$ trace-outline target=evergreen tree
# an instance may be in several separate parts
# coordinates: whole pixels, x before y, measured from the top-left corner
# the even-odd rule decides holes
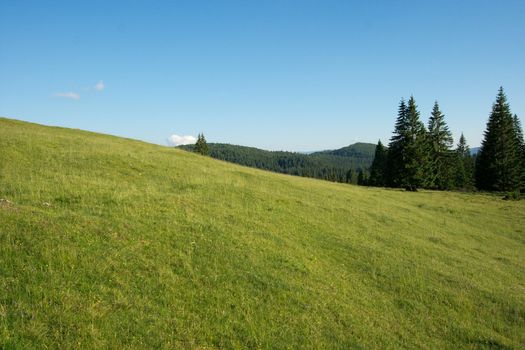
[[[402,100],[399,107],[394,133],[389,146],[387,173],[387,185],[395,187],[403,187],[409,190],[415,190],[419,187],[423,187],[428,186],[429,161],[429,157],[427,137],[425,128],[423,124],[420,120],[415,100],[412,96],[407,104]]]
[[[352,183],[353,181],[353,170],[351,169],[349,169],[346,174],[346,183]]]
[[[469,189],[473,187],[474,181],[474,161],[472,156],[471,156],[469,147],[463,134],[461,134],[456,150],[455,186],[456,188],[463,189]]]
[[[523,132],[521,125],[521,123],[517,115],[515,114],[513,118],[513,124],[515,131],[518,143],[518,147],[519,147],[521,153],[525,156],[525,144]]]
[[[373,162],[370,168],[369,185],[382,187],[386,185],[387,159],[388,161],[387,151],[383,145],[380,140],[379,140],[375,150],[375,154]]]
[[[387,185],[395,187],[403,187],[409,190],[417,190],[418,187],[430,187],[430,181],[429,175],[430,171],[429,149],[426,131],[424,126],[419,117],[420,115],[413,95],[409,100],[407,105],[402,99],[398,111],[398,117],[396,121],[394,133],[389,144],[387,181]]]
[[[398,116],[395,124],[395,128],[388,147],[387,168],[385,182],[386,185],[392,187],[401,187],[403,184],[403,176],[404,172],[403,165],[403,152],[406,142],[406,130],[408,129],[407,120],[407,106],[404,99],[401,99],[398,109]]]
[[[440,189],[450,189],[453,184],[453,159],[451,149],[453,142],[452,134],[446,124],[442,113],[439,108],[438,102],[436,101],[432,111],[428,126],[428,143],[430,155],[430,159],[428,183],[429,187],[432,187]]]
[[[459,140],[456,150],[456,153],[462,157],[466,157],[470,156],[470,149],[467,143],[463,133],[462,133]]]
[[[513,122],[514,128],[516,134],[521,162],[521,190],[525,190],[525,144],[523,132],[521,125],[521,123],[517,115],[515,114],[513,118]]]
[[[478,188],[484,190],[513,191],[521,189],[522,185],[522,158],[520,155],[519,136],[515,126],[515,122],[505,95],[503,89],[500,87],[496,101],[493,105],[491,114],[489,118],[479,154],[478,153],[476,164],[476,184]]]
[[[368,183],[366,176],[363,170],[359,168],[357,180],[357,184],[362,186],[366,186]]]
[[[202,155],[209,155],[209,149],[205,138],[203,134],[201,132],[198,136],[197,143],[196,141],[195,148],[195,152],[196,152]]]
[[[413,95],[409,100],[407,108],[407,123],[408,127],[406,131],[406,145],[403,153],[404,171],[404,181],[403,186],[408,190],[415,190],[419,187],[428,187],[430,183],[429,179],[430,167],[427,134],[424,125],[419,118],[420,114],[417,108]]]

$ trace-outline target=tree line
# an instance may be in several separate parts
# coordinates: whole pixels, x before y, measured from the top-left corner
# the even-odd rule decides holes
[[[446,190],[458,189],[515,192],[525,190],[525,144],[519,118],[512,113],[503,88],[500,88],[487,124],[480,150],[476,155],[472,156],[463,133],[455,149],[453,149],[453,138],[438,103],[435,103],[426,128],[422,121],[414,97],[412,97],[406,102],[402,99],[399,106],[393,134],[387,148],[379,141],[376,147],[374,159],[369,172],[369,176],[362,183],[372,186],[404,188],[413,191],[420,188]]]
[[[228,144],[214,143],[207,143],[203,134],[199,134],[198,139],[195,145],[178,146],[188,151],[192,151],[218,159],[238,164],[281,173],[299,176],[316,178],[336,182],[356,184],[370,166],[374,156],[375,145],[360,143],[336,150],[317,152],[309,154],[281,151],[268,151],[255,148]]]
[[[413,192],[419,188],[442,190],[475,190],[517,192],[525,190],[525,146],[522,128],[519,118],[511,112],[504,90],[500,88],[487,124],[480,150],[477,154],[472,155],[464,135],[460,136],[458,143],[454,149],[452,134],[447,125],[437,100],[434,105],[427,126],[422,123],[416,102],[413,96],[407,102],[403,98],[400,102],[392,136],[387,147],[379,140],[374,152],[371,144],[355,144],[338,150],[317,152],[311,154],[277,151],[266,151],[254,148],[225,144],[207,144],[203,134],[199,134],[196,145],[181,146],[182,148],[219,159],[271,171],[300,176],[317,178],[330,181],[382,187],[404,188]]]

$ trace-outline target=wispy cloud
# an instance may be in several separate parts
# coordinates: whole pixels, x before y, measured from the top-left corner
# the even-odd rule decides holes
[[[181,136],[174,134],[170,136],[169,136],[167,140],[168,145],[171,146],[178,146],[182,145],[195,144],[197,140],[197,138],[191,135]]]
[[[103,91],[105,89],[105,85],[103,81],[101,79],[94,87],[95,90],[98,91]]]
[[[59,92],[54,94],[55,97],[65,98],[69,99],[78,100],[80,99],[80,95],[78,93],[72,92]]]

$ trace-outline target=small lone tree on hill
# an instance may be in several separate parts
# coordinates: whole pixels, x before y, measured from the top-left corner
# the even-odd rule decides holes
[[[209,150],[208,145],[204,136],[201,132],[198,136],[197,143],[196,141],[195,148],[195,152],[200,154],[203,155],[209,155]]]

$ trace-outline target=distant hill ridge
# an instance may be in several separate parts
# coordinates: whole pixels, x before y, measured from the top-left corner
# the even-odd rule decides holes
[[[357,142],[359,143],[352,144],[348,146],[333,150],[326,150],[315,152],[310,153],[310,155],[333,155],[347,157],[369,158],[369,157],[373,158],[376,146],[375,144]]]
[[[368,143],[357,143],[339,149],[314,152],[308,154],[285,151],[269,151],[251,147],[219,143],[209,143],[210,157],[238,164],[276,172],[300,176],[317,178],[337,182],[356,182],[357,177],[355,173],[359,171],[367,171],[373,160],[376,145]],[[194,151],[194,145],[185,145],[178,148],[190,151]]]

